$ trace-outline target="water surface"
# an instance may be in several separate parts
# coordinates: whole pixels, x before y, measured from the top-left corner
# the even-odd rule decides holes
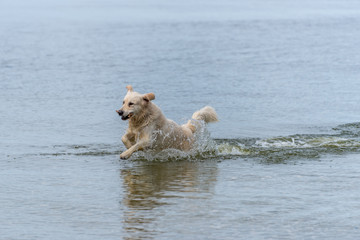
[[[5,1],[0,2],[0,122],[0,194],[0,229],[4,239],[238,239],[355,239],[359,236],[360,109],[360,75],[358,47],[360,16],[360,4],[356,1],[210,1],[81,1]],[[167,117],[184,124],[195,111],[206,105],[214,106],[221,121],[211,125],[201,135],[200,147],[190,154],[170,150],[158,154],[140,152],[124,162],[118,156],[125,149],[120,139],[127,126],[114,111],[120,107],[128,83],[141,93],[155,92],[156,101]]]

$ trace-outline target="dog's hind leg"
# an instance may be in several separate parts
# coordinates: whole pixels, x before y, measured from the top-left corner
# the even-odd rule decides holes
[[[200,123],[193,120],[189,120],[187,123],[182,125],[182,127],[184,127],[190,129],[192,133],[195,133],[196,129],[200,127]]]

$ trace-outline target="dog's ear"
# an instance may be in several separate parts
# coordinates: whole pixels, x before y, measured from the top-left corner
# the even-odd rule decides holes
[[[133,87],[131,85],[127,85],[126,87],[129,92],[133,92]]]
[[[143,99],[147,102],[148,102],[155,99],[155,94],[153,93],[148,93],[143,95]]]

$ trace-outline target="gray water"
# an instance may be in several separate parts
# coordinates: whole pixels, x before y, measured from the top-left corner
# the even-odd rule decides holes
[[[283,239],[356,239],[360,237],[360,80],[360,55],[358,51],[360,32],[360,3],[356,1],[331,0],[305,1],[266,0],[244,1],[164,1],[160,0],[138,1],[93,0],[35,1],[3,0],[0,4],[0,150],[0,231],[2,239]],[[155,92],[157,104],[168,118],[184,124],[195,111],[206,105],[211,105],[218,111],[220,122],[210,125],[199,134],[199,146],[190,154],[170,150],[157,154],[141,151],[128,160],[119,160],[119,154],[125,149],[120,139],[127,126],[115,112],[120,106],[129,83],[140,93]]]

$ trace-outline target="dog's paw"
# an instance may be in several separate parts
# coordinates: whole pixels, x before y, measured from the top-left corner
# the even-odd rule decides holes
[[[121,159],[127,159],[132,155],[126,152],[128,151],[126,151],[120,154],[120,156]]]

